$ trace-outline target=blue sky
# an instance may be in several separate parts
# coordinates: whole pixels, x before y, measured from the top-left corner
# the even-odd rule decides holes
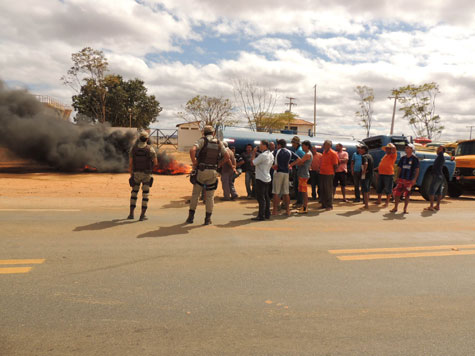
[[[441,92],[437,99],[437,109],[447,128],[442,136],[450,139],[465,135],[465,126],[474,123],[475,104],[472,99],[475,94],[474,54],[475,46],[475,4],[460,0],[449,4],[431,1],[386,3],[367,0],[351,3],[340,0],[330,2],[304,0],[293,4],[280,0],[242,0],[238,2],[211,0],[87,0],[41,1],[25,0],[21,2],[1,2],[0,7],[0,78],[13,87],[25,87],[39,94],[48,94],[68,103],[74,92],[58,80],[71,65],[70,55],[86,46],[103,50],[109,60],[111,70],[126,77],[143,79],[150,92],[157,96],[164,108],[158,125],[174,127],[179,120],[177,115],[187,100],[196,95],[221,96],[233,100],[233,79],[245,79],[278,91],[280,98],[275,106],[275,111],[284,111],[287,96],[297,97],[298,105],[295,109],[300,118],[313,121],[313,84],[318,84],[317,117],[321,130],[359,137],[364,133],[354,116],[359,104],[353,88],[358,85],[366,85],[374,89],[376,100],[374,104],[374,134],[387,132],[392,112],[392,102],[386,98],[392,89],[399,86],[435,81],[439,83]],[[411,130],[398,111],[396,126],[398,131],[411,134]]]

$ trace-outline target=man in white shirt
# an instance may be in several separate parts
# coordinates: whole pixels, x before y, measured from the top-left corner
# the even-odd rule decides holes
[[[262,221],[266,219],[270,219],[270,201],[269,192],[271,185],[271,179],[270,170],[274,161],[274,157],[269,150],[269,142],[266,140],[262,140],[259,146],[261,153],[258,157],[256,157],[257,147],[254,148],[251,159],[252,165],[255,166],[256,188],[256,196],[259,206],[258,216],[251,219],[257,221]]]

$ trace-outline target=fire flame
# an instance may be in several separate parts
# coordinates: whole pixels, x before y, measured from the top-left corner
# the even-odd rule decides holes
[[[88,165],[85,165],[82,170],[84,172],[96,172],[97,170],[96,168]]]
[[[165,165],[161,165],[159,161],[159,166],[154,167],[153,173],[157,174],[168,175],[172,175],[187,174],[191,173],[192,169],[193,168],[189,165],[177,162],[177,161],[172,159]]]

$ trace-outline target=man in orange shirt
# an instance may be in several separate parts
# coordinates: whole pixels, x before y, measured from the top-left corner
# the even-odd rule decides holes
[[[394,177],[394,167],[397,157],[396,148],[394,144],[390,143],[386,146],[382,148],[386,153],[380,162],[378,169],[379,176],[378,177],[377,191],[378,197],[376,204],[381,204],[382,200],[382,194],[384,190],[386,197],[386,202],[384,207],[388,207],[393,187]]]
[[[331,149],[332,145],[332,141],[326,140],[323,145],[324,150],[320,162],[320,176],[319,174],[322,209],[323,208],[328,211],[333,209],[333,183],[334,175],[339,163],[338,155],[335,151]]]

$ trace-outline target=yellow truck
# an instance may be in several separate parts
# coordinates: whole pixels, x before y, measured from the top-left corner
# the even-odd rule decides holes
[[[458,197],[465,193],[471,193],[475,192],[475,139],[472,140],[460,141],[457,145],[455,152],[456,169],[455,170],[454,176],[448,186],[448,192],[451,197]]]

